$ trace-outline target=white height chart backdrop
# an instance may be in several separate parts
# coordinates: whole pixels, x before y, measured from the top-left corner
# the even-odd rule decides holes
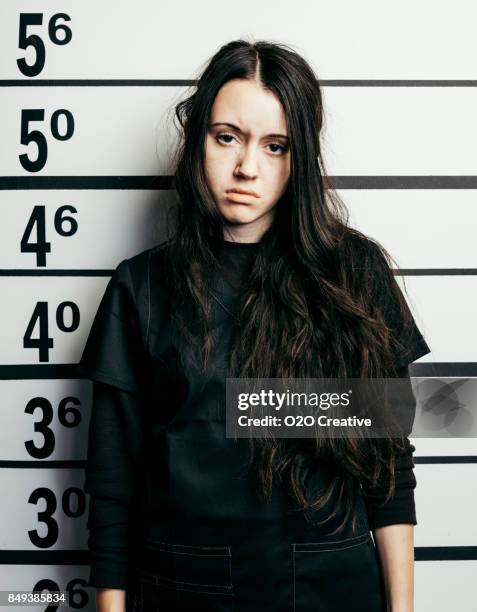
[[[477,227],[477,69],[476,4],[470,1],[436,2],[364,0],[360,2],[243,0],[237,4],[209,0],[173,2],[108,0],[93,3],[53,0],[47,2],[3,0],[0,7],[0,292],[0,386],[2,402],[0,416],[0,590],[59,588],[74,591],[77,609],[94,610],[94,591],[84,586],[89,572],[86,525],[88,498],[82,490],[92,383],[71,378],[111,271],[122,260],[162,240],[164,213],[171,200],[169,155],[172,138],[166,113],[192,85],[202,65],[222,44],[242,36],[288,42],[312,62],[323,85],[326,119],[324,155],[328,170],[350,210],[352,224],[383,243],[399,262],[398,280],[405,281],[409,303],[432,351],[412,367],[413,376],[475,377],[477,372],[477,338],[475,320],[477,257],[475,234]],[[477,564],[477,439],[416,439],[417,512],[416,543],[416,612],[475,612]]]

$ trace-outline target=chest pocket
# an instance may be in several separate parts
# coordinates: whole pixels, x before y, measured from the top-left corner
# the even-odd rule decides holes
[[[293,544],[293,612],[329,612],[337,610],[345,610],[349,612],[382,612],[386,610],[382,578],[376,549],[368,531],[357,536],[333,542],[303,543]]]
[[[136,572],[138,595],[141,603],[139,610],[149,611],[156,609],[190,612],[232,612],[233,594],[231,556],[231,548],[227,546],[201,546],[169,543],[158,541],[146,541],[143,546],[143,555],[141,565]]]

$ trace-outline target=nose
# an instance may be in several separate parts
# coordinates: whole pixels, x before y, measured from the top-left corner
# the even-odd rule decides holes
[[[257,161],[256,155],[252,147],[245,147],[242,153],[239,155],[234,173],[235,176],[241,176],[248,179],[255,178],[258,176]]]

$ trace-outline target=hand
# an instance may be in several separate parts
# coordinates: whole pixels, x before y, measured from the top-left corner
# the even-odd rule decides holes
[[[126,608],[126,590],[105,588],[100,588],[96,590],[96,608],[97,612],[125,612]]]

